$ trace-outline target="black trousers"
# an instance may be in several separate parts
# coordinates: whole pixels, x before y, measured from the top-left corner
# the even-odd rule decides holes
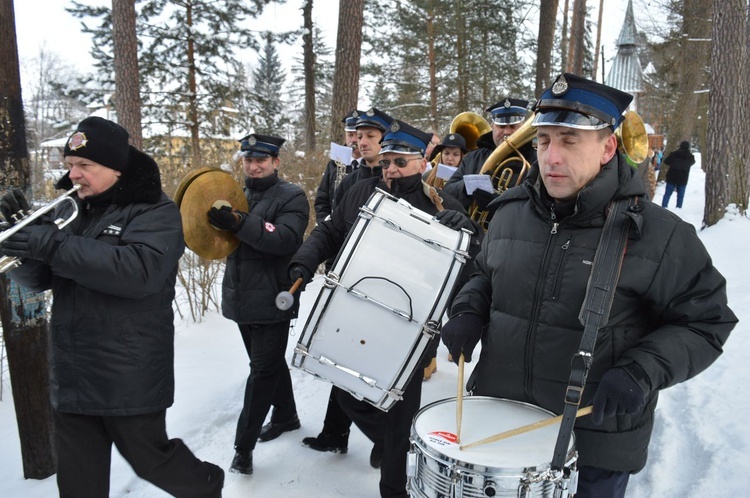
[[[61,498],[105,498],[109,497],[111,452],[113,443],[138,476],[150,482],[173,496],[196,498],[220,497],[223,483],[223,471],[217,466],[197,459],[180,439],[168,439],[165,422],[166,409],[152,414],[129,416],[94,416],[55,412],[58,459],[57,482]]]
[[[402,400],[398,401],[388,412],[384,412],[364,401],[360,401],[344,391],[337,390],[337,397],[339,404],[343,410],[375,445],[382,445],[383,453],[381,469],[380,490],[381,497],[407,497],[406,486],[406,466],[407,454],[410,448],[409,438],[412,420],[420,406],[422,385],[422,372],[419,368],[405,387]]]
[[[238,324],[250,361],[250,372],[246,385],[243,408],[238,421],[235,440],[235,448],[250,451],[254,449],[264,421],[269,410],[273,406],[271,421],[277,423],[283,423],[296,416],[296,406],[293,394],[290,372],[285,360],[290,321],[285,321],[280,323],[261,325]]]
[[[327,408],[322,432],[338,436],[347,433],[350,429],[353,420],[348,416],[340,406],[338,400],[341,390],[335,386],[332,386],[329,396]]]
[[[578,490],[575,496],[577,498],[624,498],[630,474],[627,472],[619,472],[611,471],[589,466],[580,466],[578,474]]]

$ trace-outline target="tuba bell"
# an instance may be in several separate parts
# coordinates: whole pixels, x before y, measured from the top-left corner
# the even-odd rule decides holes
[[[496,193],[501,193],[512,186],[520,184],[527,175],[531,165],[518,150],[536,137],[536,128],[531,126],[533,115],[528,117],[514,133],[504,139],[495,149],[486,160],[481,169],[479,174],[489,174]],[[471,219],[476,222],[486,231],[488,226],[488,219],[489,211],[481,210],[474,200],[469,207],[469,214]],[[520,162],[522,166],[514,185],[510,185],[514,171],[508,164],[514,162]]]
[[[618,150],[629,158],[635,165],[639,164],[645,160],[648,154],[649,147],[648,140],[648,135],[643,121],[635,111],[626,111],[624,119],[620,126],[615,130],[615,134],[618,144]]]

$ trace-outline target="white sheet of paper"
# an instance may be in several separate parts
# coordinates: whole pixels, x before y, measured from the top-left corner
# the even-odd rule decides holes
[[[350,165],[353,159],[352,156],[352,149],[346,146],[342,146],[331,141],[331,147],[330,158],[333,160],[345,165]]]
[[[450,179],[453,174],[457,169],[457,167],[448,166],[441,163],[438,163],[436,177],[442,179],[446,180]]]
[[[484,190],[488,192],[493,193],[494,189],[489,175],[481,174],[477,174],[475,175],[464,175],[463,179],[465,183],[465,187],[467,195],[472,195],[475,190],[479,189]]]

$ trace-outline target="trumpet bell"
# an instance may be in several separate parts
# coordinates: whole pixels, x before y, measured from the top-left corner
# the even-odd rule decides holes
[[[182,221],[184,237],[187,247],[203,258],[212,260],[224,258],[236,250],[241,242],[232,233],[217,230],[210,225],[207,214],[215,202],[224,201],[237,210],[248,211],[248,204],[242,188],[230,174],[220,169],[211,167],[205,167],[187,174],[179,184],[174,195],[174,200],[180,210]]]
[[[648,154],[648,135],[643,121],[637,113],[633,111],[626,111],[624,120],[621,125],[615,132],[621,152],[629,157],[631,161],[638,164],[644,161]]]

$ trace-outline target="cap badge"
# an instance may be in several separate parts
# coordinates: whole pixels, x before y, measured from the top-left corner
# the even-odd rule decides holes
[[[248,138],[248,144],[249,146],[253,146],[256,145],[257,141],[257,139],[256,138],[251,136],[251,137]]]
[[[373,109],[371,107],[366,113],[367,116],[371,117],[375,115],[375,113]]]
[[[506,98],[506,99],[503,104],[503,106],[507,109],[511,107],[512,105],[510,101]]]
[[[391,126],[391,131],[394,132],[394,133],[399,131],[400,129],[399,123],[394,121]]]
[[[568,83],[564,75],[561,75],[553,85],[551,91],[554,96],[559,96],[567,92],[568,88]]]
[[[449,140],[454,141],[455,139],[455,135],[452,134],[448,136]]]
[[[359,115],[358,111],[354,110],[356,111],[353,111],[351,117],[355,118],[359,117]]]
[[[75,151],[86,146],[88,141],[84,132],[75,132],[70,138],[68,142],[68,146],[71,151]]]

